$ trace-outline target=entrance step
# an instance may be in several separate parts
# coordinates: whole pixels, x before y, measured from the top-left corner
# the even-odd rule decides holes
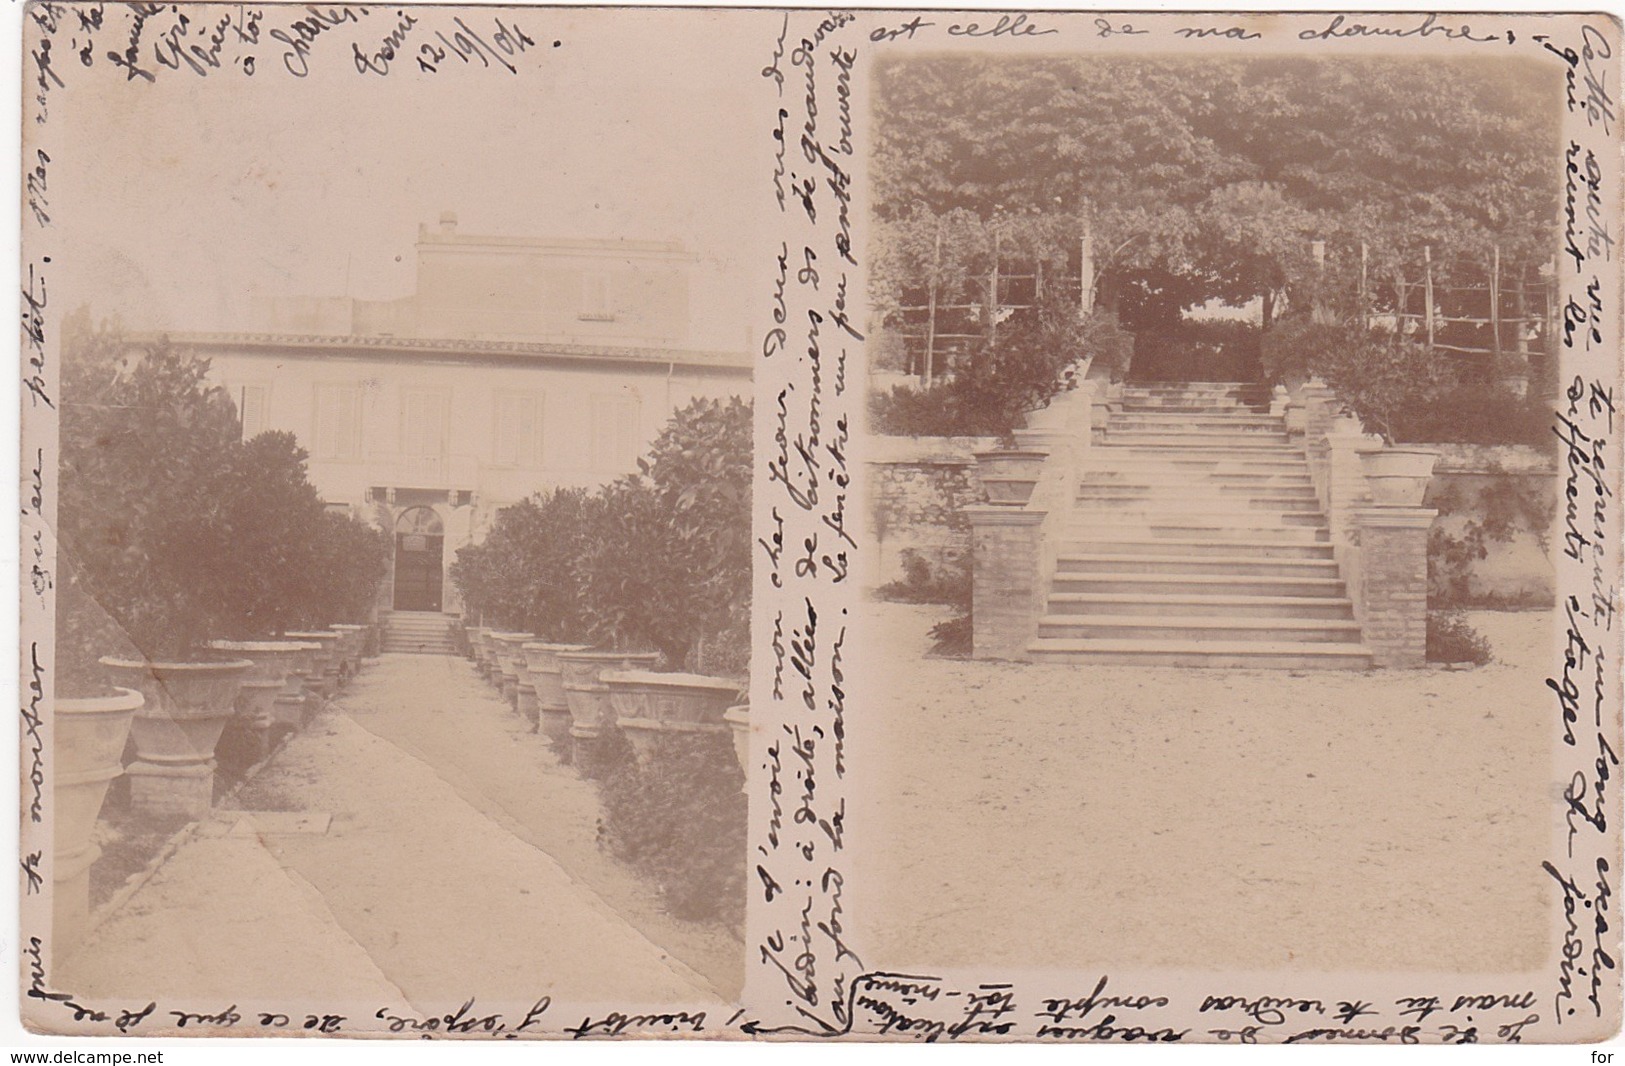
[[[1054,592],[1049,599],[1049,609],[1053,616],[1094,615],[1113,618],[1128,615],[1246,618],[1263,617],[1347,620],[1352,618],[1352,604],[1340,596],[1222,595],[1166,594],[1135,592]]]
[[[380,647],[382,652],[420,654],[453,655],[457,652],[451,636],[452,617],[438,612],[393,611],[383,617],[384,624]]]
[[[1360,645],[1298,642],[1241,642],[1210,640],[1187,640],[1183,641],[1112,639],[1093,640],[1039,639],[1028,645],[1028,654],[1034,661],[1073,664],[1186,667],[1223,669],[1240,668],[1283,670],[1341,669],[1368,669],[1371,665],[1371,653]]]

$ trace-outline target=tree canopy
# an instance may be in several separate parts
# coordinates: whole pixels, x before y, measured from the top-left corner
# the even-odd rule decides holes
[[[1065,260],[1086,226],[1091,231],[1104,299],[1113,303],[1127,280],[1161,272],[1165,289],[1189,306],[1214,297],[1237,305],[1255,296],[1293,293],[1312,281],[1309,240],[1326,241],[1328,271],[1349,270],[1366,244],[1370,270],[1380,275],[1419,261],[1424,244],[1443,256],[1486,257],[1495,245],[1504,257],[1542,263],[1550,254],[1558,191],[1548,165],[1557,147],[1561,96],[1557,70],[1528,60],[1261,57],[1248,59],[936,56],[895,60],[882,66],[877,87],[875,185],[880,232],[876,300],[882,309],[902,303],[901,288],[926,284],[922,264],[932,264],[949,288],[986,256],[987,237],[937,242],[940,219],[953,231],[1004,226],[1012,232],[1008,255]]]

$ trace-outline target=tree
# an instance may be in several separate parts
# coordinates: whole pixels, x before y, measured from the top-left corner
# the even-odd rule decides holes
[[[80,591],[96,603],[141,654],[155,660],[184,656],[220,630],[226,608],[212,587],[230,557],[231,526],[227,511],[234,460],[241,446],[239,418],[223,390],[207,384],[208,362],[184,354],[164,342],[133,346],[115,326],[92,327],[87,315],[74,316],[64,324],[60,440],[61,483],[57,520],[62,555],[81,583]]]

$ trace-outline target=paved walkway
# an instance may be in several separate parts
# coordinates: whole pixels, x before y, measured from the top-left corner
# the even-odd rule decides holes
[[[738,990],[726,969],[743,965],[742,946],[708,927],[684,927],[660,915],[649,891],[593,849],[597,803],[593,788],[556,763],[541,739],[458,658],[391,654],[368,666],[339,700],[287,745],[227,809],[218,810],[127,904],[96,930],[60,973],[58,985],[85,997],[254,1004],[276,1002],[369,1018],[381,1007],[424,1015],[448,1013],[473,996],[479,1013],[523,1011],[543,996],[577,1005],[710,1009],[715,1017]],[[712,972],[708,979],[639,929],[652,931]],[[581,1020],[560,1014],[549,1018],[553,1029]]]

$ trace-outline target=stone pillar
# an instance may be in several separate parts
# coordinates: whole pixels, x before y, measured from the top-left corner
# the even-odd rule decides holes
[[[1363,433],[1357,420],[1340,419],[1331,425],[1326,435],[1327,489],[1326,499],[1327,517],[1334,539],[1338,538],[1351,523],[1350,515],[1353,509],[1368,504],[1371,499],[1360,454],[1378,446]]]
[[[1027,645],[1035,636],[1045,593],[1041,562],[1041,531],[1047,512],[1003,506],[971,506],[962,510],[972,526],[973,550],[973,654],[976,659],[1028,659]]]
[[[1352,589],[1359,605],[1364,642],[1373,654],[1374,666],[1412,668],[1425,663],[1427,615],[1427,545],[1429,532],[1437,511],[1429,508],[1372,506],[1354,509],[1353,516],[1359,530],[1362,561],[1357,589]]]

